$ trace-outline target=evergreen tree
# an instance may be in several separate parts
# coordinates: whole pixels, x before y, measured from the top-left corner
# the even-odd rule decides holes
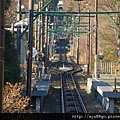
[[[52,0],[52,3],[51,1],[49,8],[50,6],[50,10],[56,9],[57,5],[57,3],[60,1],[58,0]],[[48,2],[50,0],[45,0],[45,2]]]
[[[14,38],[12,36],[11,32],[7,30],[5,30],[5,51],[4,56],[5,54],[5,58],[4,62],[5,61],[4,76],[4,81],[6,82],[15,83],[21,81],[20,76],[20,70],[19,63],[20,65],[17,55],[17,51],[14,45]]]
[[[11,1],[12,0],[5,0],[5,8],[7,11],[10,5]]]

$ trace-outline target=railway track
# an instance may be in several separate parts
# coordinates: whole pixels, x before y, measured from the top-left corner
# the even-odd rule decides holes
[[[73,75],[74,74],[78,72],[82,72],[82,70],[81,66],[77,64],[72,61],[69,60],[71,60],[68,55],[67,57],[65,51],[64,53],[63,51],[61,55],[61,49],[59,51],[59,61],[55,62],[52,63],[49,67],[49,68],[52,72],[53,70],[59,74],[61,83],[60,101],[61,101],[60,109],[61,111],[59,112],[64,113],[87,113],[87,110],[81,97],[80,93],[79,93],[74,80]],[[65,46],[64,49],[62,49],[64,52]],[[63,67],[63,69],[59,69],[61,68]]]
[[[62,98],[61,96],[62,100],[61,98],[62,102],[62,113],[87,113],[87,111],[83,101],[82,100],[82,99],[79,93],[75,83],[74,80],[73,76],[74,70],[75,68],[76,70],[76,65],[74,69],[73,67],[73,73],[69,71],[67,72],[63,72],[61,75],[61,87],[62,85],[61,90],[61,94]]]
[[[79,65],[65,61],[58,61],[60,62],[56,62],[50,65],[49,67],[51,70],[55,69],[53,70],[57,71],[60,76],[61,84],[61,99],[60,97],[61,103],[61,112],[64,113],[87,113],[87,111],[83,101],[82,100],[82,99],[79,93],[75,83],[74,81],[73,74],[78,72],[82,71],[81,67]],[[59,69],[64,63],[65,70],[61,70]],[[66,68],[71,68],[68,70],[66,70]]]

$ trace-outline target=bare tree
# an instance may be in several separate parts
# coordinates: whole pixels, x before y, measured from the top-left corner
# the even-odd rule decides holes
[[[7,82],[5,86],[4,85],[3,94],[3,112],[6,113],[26,113],[28,112],[29,113],[34,111],[30,110],[26,110],[27,105],[28,107],[28,103],[30,99],[30,98],[26,96],[23,96],[22,93],[24,89],[24,85],[21,83],[17,83],[14,85],[10,83]]]

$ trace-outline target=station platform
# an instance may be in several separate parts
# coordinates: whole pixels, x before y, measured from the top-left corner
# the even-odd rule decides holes
[[[35,80],[33,79],[32,78],[31,89],[31,95],[32,97],[36,97],[47,96],[50,84],[51,74],[41,74],[41,78],[36,80],[36,84],[35,82],[34,84]],[[25,85],[25,89],[23,94],[26,95],[26,82]]]
[[[42,111],[43,101],[44,101],[44,97],[47,96],[49,90],[50,84],[51,74],[41,74],[40,78],[38,79],[32,79],[31,84],[31,97],[33,97],[37,100],[35,100],[35,106],[34,104],[36,112],[36,113],[40,113]],[[23,95],[26,96],[26,80],[24,84],[25,86],[25,88],[23,92]]]
[[[96,78],[87,78],[87,87],[88,93],[91,93],[93,98],[94,99],[98,99],[96,100],[100,101],[103,106],[107,106],[105,105],[109,106],[108,108],[108,112],[110,113],[114,113],[114,102],[116,98],[120,98],[120,78],[119,74],[117,77],[116,75],[116,88],[115,85],[114,75],[99,75],[102,77]],[[106,97],[108,101],[107,103],[109,104],[104,103],[103,101]]]

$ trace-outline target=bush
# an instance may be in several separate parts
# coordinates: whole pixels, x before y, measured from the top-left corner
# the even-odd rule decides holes
[[[21,83],[12,84],[8,82],[7,82],[3,89],[3,113],[26,113],[28,112],[29,113],[34,111],[30,110],[26,110],[27,105],[28,107],[28,103],[30,99],[30,98],[26,96],[23,96],[22,93],[24,89],[24,85]]]
[[[4,80],[5,84],[7,82],[14,83],[19,82],[21,81],[20,74],[20,67],[19,65],[20,63],[18,59],[17,51],[14,45],[14,38],[12,36],[11,32],[7,30],[5,30],[5,54],[4,52],[5,57],[4,64],[5,62],[4,71]]]

